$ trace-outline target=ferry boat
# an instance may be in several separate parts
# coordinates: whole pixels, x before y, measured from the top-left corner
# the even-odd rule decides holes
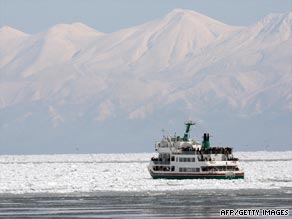
[[[210,147],[210,135],[204,132],[202,144],[194,139],[190,138],[190,127],[196,124],[191,121],[185,122],[186,128],[183,137],[174,135],[172,136],[163,136],[163,139],[155,144],[155,150],[159,155],[156,157],[152,157],[149,165],[148,170],[153,179],[165,178],[166,179],[244,179],[244,171],[239,166],[239,159],[234,157],[232,153],[232,148],[228,147]]]

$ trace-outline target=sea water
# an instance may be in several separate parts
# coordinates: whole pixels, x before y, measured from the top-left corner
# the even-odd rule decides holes
[[[0,200],[0,217],[3,218],[126,218],[200,218],[204,217],[211,218],[221,218],[220,213],[220,209],[289,209],[291,219],[292,201],[292,197],[291,190],[281,189],[276,190],[244,189],[230,191],[224,190],[175,191],[159,192],[102,192],[86,194],[79,193],[71,194],[39,194],[27,195],[2,196]],[[271,219],[276,217],[267,217]]]

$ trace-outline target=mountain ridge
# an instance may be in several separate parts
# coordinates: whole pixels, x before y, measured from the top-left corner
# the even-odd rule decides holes
[[[42,143],[49,144],[48,136],[56,143],[68,146],[76,143],[66,140],[73,133],[79,133],[79,128],[85,130],[71,140],[87,145],[96,144],[95,129],[103,133],[98,136],[104,144],[116,145],[119,140],[127,138],[129,145],[134,145],[134,139],[130,140],[130,133],[140,129],[151,136],[155,135],[151,127],[164,123],[170,126],[177,125],[185,119],[199,117],[204,124],[210,123],[215,127],[214,131],[220,133],[219,125],[228,118],[231,120],[226,130],[234,133],[237,138],[243,140],[234,127],[238,125],[243,127],[249,120],[257,129],[251,135],[250,142],[258,142],[255,136],[261,129],[270,134],[269,140],[275,144],[274,135],[263,125],[263,121],[270,121],[271,117],[277,129],[284,123],[285,132],[278,134],[292,143],[292,139],[287,134],[291,128],[286,118],[291,118],[292,106],[292,56],[291,13],[267,16],[253,25],[245,27],[231,26],[190,10],[176,9],[163,17],[134,27],[127,28],[111,33],[101,33],[81,23],[65,24],[56,25],[43,32],[31,35],[21,34],[8,28],[6,32],[20,37],[6,39],[13,43],[0,45],[0,116],[6,120],[1,126],[3,140],[0,145],[9,144],[17,146],[17,141],[7,138],[22,127],[29,126],[28,130],[23,130],[20,135],[24,142],[30,142],[29,137],[41,125],[44,130],[38,130],[39,137],[31,144],[35,146]],[[108,142],[111,130],[124,129],[116,142],[112,139]],[[136,139],[147,142],[141,133]],[[228,140],[228,135],[221,132],[223,140]],[[0,34],[5,34],[5,29],[0,28]]]

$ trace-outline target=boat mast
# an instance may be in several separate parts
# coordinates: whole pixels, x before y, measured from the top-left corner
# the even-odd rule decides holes
[[[189,139],[189,135],[190,129],[192,125],[195,125],[195,123],[191,121],[189,121],[185,123],[186,127],[185,133],[184,134],[183,141],[188,141]]]

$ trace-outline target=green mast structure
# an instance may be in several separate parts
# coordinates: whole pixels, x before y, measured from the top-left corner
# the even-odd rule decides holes
[[[189,139],[189,135],[190,129],[192,125],[195,125],[195,123],[191,121],[188,121],[184,124],[186,125],[186,129],[184,134],[183,141],[188,141]]]

